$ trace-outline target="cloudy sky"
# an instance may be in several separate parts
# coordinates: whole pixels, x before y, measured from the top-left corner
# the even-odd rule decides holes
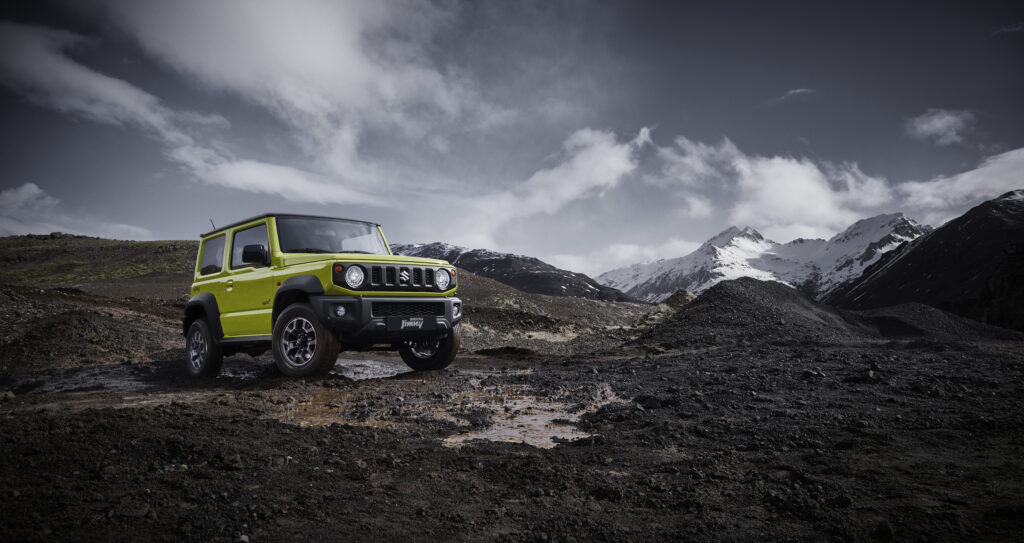
[[[4,3],[0,15],[0,235],[61,231],[130,239],[194,239],[209,227],[268,211],[340,216],[380,221],[393,242],[441,241],[527,254],[588,274],[653,258],[681,256],[729,225],[752,226],[774,240],[831,236],[857,219],[895,210],[936,226],[981,201],[1024,185],[1024,10],[1021,3],[761,2],[512,2],[340,1],[326,2],[102,0]]]

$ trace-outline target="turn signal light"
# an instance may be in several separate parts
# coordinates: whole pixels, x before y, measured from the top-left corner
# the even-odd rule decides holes
[[[343,272],[343,266],[339,264],[336,264],[334,267],[334,272],[339,274]]]

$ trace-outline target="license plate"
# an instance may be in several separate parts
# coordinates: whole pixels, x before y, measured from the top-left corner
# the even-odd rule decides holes
[[[434,318],[430,317],[387,317],[387,331],[411,331],[432,330],[436,328],[436,322]]]

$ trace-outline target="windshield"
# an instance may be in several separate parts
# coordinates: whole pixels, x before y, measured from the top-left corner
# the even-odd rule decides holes
[[[385,255],[390,254],[376,225],[369,223],[336,219],[301,218],[297,217],[281,217],[276,219],[278,240],[283,253],[359,253]]]

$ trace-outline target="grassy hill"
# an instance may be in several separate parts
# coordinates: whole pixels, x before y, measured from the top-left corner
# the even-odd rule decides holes
[[[40,284],[82,282],[139,277],[154,273],[190,274],[195,263],[198,241],[122,241],[55,233],[57,234],[15,236],[0,238],[0,282]]]

